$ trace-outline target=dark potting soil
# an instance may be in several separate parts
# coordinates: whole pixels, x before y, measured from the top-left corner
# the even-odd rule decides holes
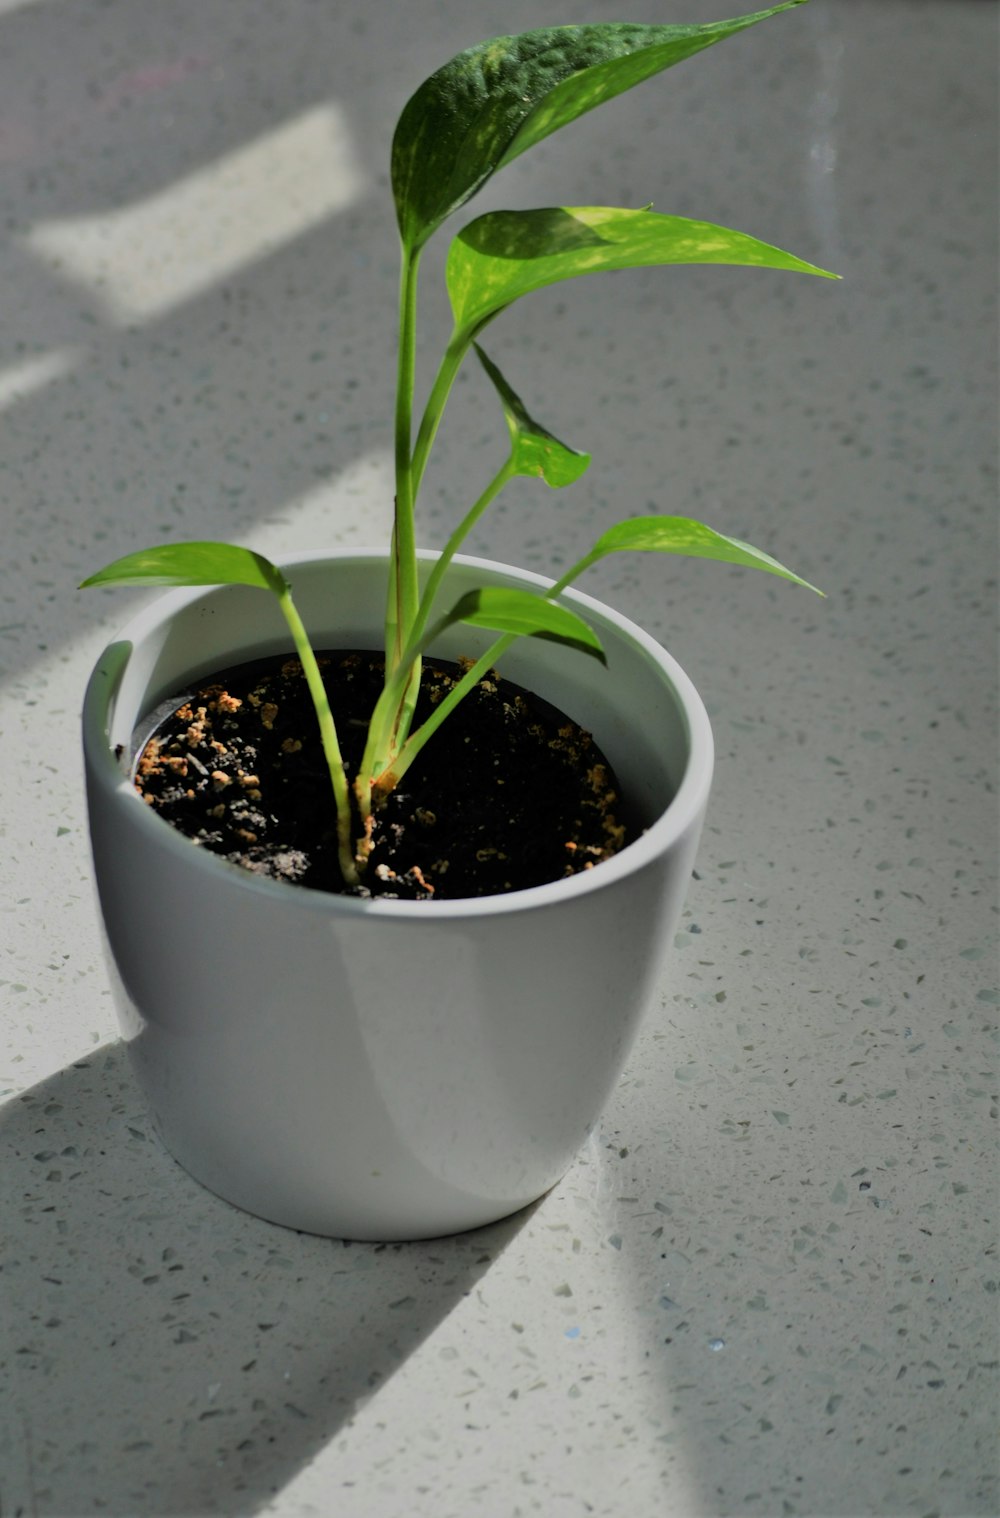
[[[555,708],[490,672],[443,723],[398,785],[377,810],[373,847],[362,888],[345,888],[337,860],[334,801],[315,716],[298,659],[283,656],[227,669],[170,703],[150,738],[147,724],[133,775],[137,791],[161,816],[200,845],[257,874],[336,893],[416,900],[492,895],[539,885],[592,868],[633,838],[614,773],[588,734]],[[318,655],[349,776],[360,761],[368,719],[382,686],[384,665],[380,655],[338,651]],[[459,666],[426,660],[414,729],[461,675]]]

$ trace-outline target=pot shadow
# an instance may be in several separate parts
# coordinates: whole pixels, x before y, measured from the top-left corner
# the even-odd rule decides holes
[[[467,1294],[524,1224],[532,1209],[470,1234],[414,1244],[357,1244],[297,1233],[253,1218],[212,1195],[182,1171],[152,1134],[121,1043],[101,1047],[0,1110],[3,1162],[3,1322],[13,1382],[6,1468],[5,1512],[74,1514],[81,1491],[109,1515],[245,1514],[264,1505],[324,1446]]]

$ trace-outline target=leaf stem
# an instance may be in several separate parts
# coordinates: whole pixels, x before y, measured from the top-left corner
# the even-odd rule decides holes
[[[295,648],[303,670],[319,724],[322,744],[333,788],[336,811],[339,864],[346,885],[357,885],[359,881],[351,838],[351,817],[350,794],[335,724],[322,676],[306,630],[293,601],[290,590],[286,585],[278,594],[279,605],[290,630]]]
[[[435,562],[422,594],[413,630],[414,638],[420,637],[426,625],[443,578],[455,554],[475,524],[509,481],[517,473],[514,455],[512,451],[504,464],[490,482],[450,536]]]
[[[509,647],[516,641],[518,634],[505,634],[494,643],[451,689],[417,731],[411,735],[388,767],[373,781],[373,790],[386,793],[393,789],[417,757],[425,745],[455,708],[470,692]]]
[[[468,695],[482,677],[502,656],[520,635],[508,633],[497,639],[446,695],[417,731],[409,736],[387,767],[372,779],[372,790],[386,793],[396,785],[415,760],[427,742],[461,701]],[[494,479],[452,537],[462,535],[467,523],[470,528],[480,511],[484,510],[506,482],[509,466],[514,462],[511,457]],[[568,570],[558,582],[544,592],[543,599],[554,600],[570,581],[596,560],[592,554],[588,554]],[[429,609],[428,591],[432,588],[429,580],[421,603],[422,627]],[[424,649],[432,642],[439,629],[435,627],[421,637],[421,645]]]
[[[598,560],[599,556],[589,551],[558,579],[546,593],[546,599],[552,599],[561,593],[575,579],[585,570]]]
[[[420,599],[416,560],[415,505],[430,451],[455,377],[472,342],[472,333],[454,333],[445,352],[426,405],[411,456],[417,261],[420,253],[404,250],[400,316],[400,350],[396,420],[396,507],[386,626],[387,673],[391,673],[403,658],[405,647],[425,623],[432,602]],[[393,749],[407,741],[419,690],[420,666],[418,661],[398,702],[393,721],[391,742]]]
[[[415,377],[416,311],[419,252],[404,248],[402,255],[399,313],[399,344],[395,420],[395,512],[393,538],[393,560],[386,620],[387,644],[386,648],[387,668],[394,668],[407,642],[418,605],[418,589],[415,532],[415,504],[420,479],[413,469],[411,455],[413,402]]]
[[[412,476],[415,490],[419,489],[433,442],[441,420],[447,399],[459,369],[472,343],[475,331],[454,329],[444,354],[427,401],[418,431],[412,462]]]
[[[419,671],[423,653],[430,644],[453,620],[443,616],[425,633],[415,630],[395,669],[391,673],[387,671],[384,685],[370,719],[365,749],[355,784],[355,789],[364,818],[370,809],[370,791],[375,775],[389,767],[396,754],[399,713],[414,683],[414,671]]]

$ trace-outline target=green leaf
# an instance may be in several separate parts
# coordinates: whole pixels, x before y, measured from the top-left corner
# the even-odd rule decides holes
[[[793,8],[803,0],[788,1],[735,19],[702,25],[641,25],[618,23],[549,28],[491,39],[458,54],[422,84],[403,109],[393,138],[392,183],[402,241],[411,253],[419,249],[447,216],[469,200],[494,172],[555,131],[648,78],[781,11]]]
[[[717,560],[737,565],[766,571],[823,595],[822,591],[788,569],[771,556],[741,540],[726,536],[697,521],[676,516],[650,516],[626,520],[610,529],[600,537],[580,565],[582,569],[613,553],[625,551],[650,551]]]
[[[642,266],[678,264],[723,264],[764,267],[816,274],[829,278],[839,277],[741,232],[702,222],[648,211],[601,207],[579,207],[493,212],[476,219],[452,240],[445,273],[458,334],[471,335],[518,297],[545,286],[582,275]]]
[[[198,541],[160,545],[131,554],[114,561],[83,581],[80,588],[104,585],[140,585],[185,586],[227,584],[240,584],[266,589],[280,596],[288,587],[279,569],[263,556],[245,548],[221,542]]]
[[[516,474],[530,476],[540,476],[551,487],[558,488],[571,484],[581,477],[591,462],[590,455],[573,449],[561,442],[530,416],[524,404],[507,382],[497,367],[479,346],[474,345],[478,358],[500,396],[511,439],[511,466]]]
[[[438,626],[437,631],[442,627],[459,621],[517,636],[537,636],[568,644],[607,663],[604,652],[596,635],[587,623],[575,613],[532,592],[496,587],[487,587],[467,593],[460,599]]]

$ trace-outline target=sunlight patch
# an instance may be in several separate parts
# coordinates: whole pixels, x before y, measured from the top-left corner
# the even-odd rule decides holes
[[[373,547],[384,550],[390,541],[393,511],[393,465],[390,450],[377,449],[358,457],[335,479],[324,482],[285,502],[246,536],[250,547],[280,562],[305,549]]]
[[[0,411],[6,410],[69,373],[76,367],[80,355],[75,348],[65,348],[35,355],[0,369]]]
[[[104,214],[39,222],[25,237],[28,248],[95,296],[116,324],[155,320],[279,249],[358,200],[365,184],[342,111],[328,104],[313,109],[158,192],[124,208]]]

